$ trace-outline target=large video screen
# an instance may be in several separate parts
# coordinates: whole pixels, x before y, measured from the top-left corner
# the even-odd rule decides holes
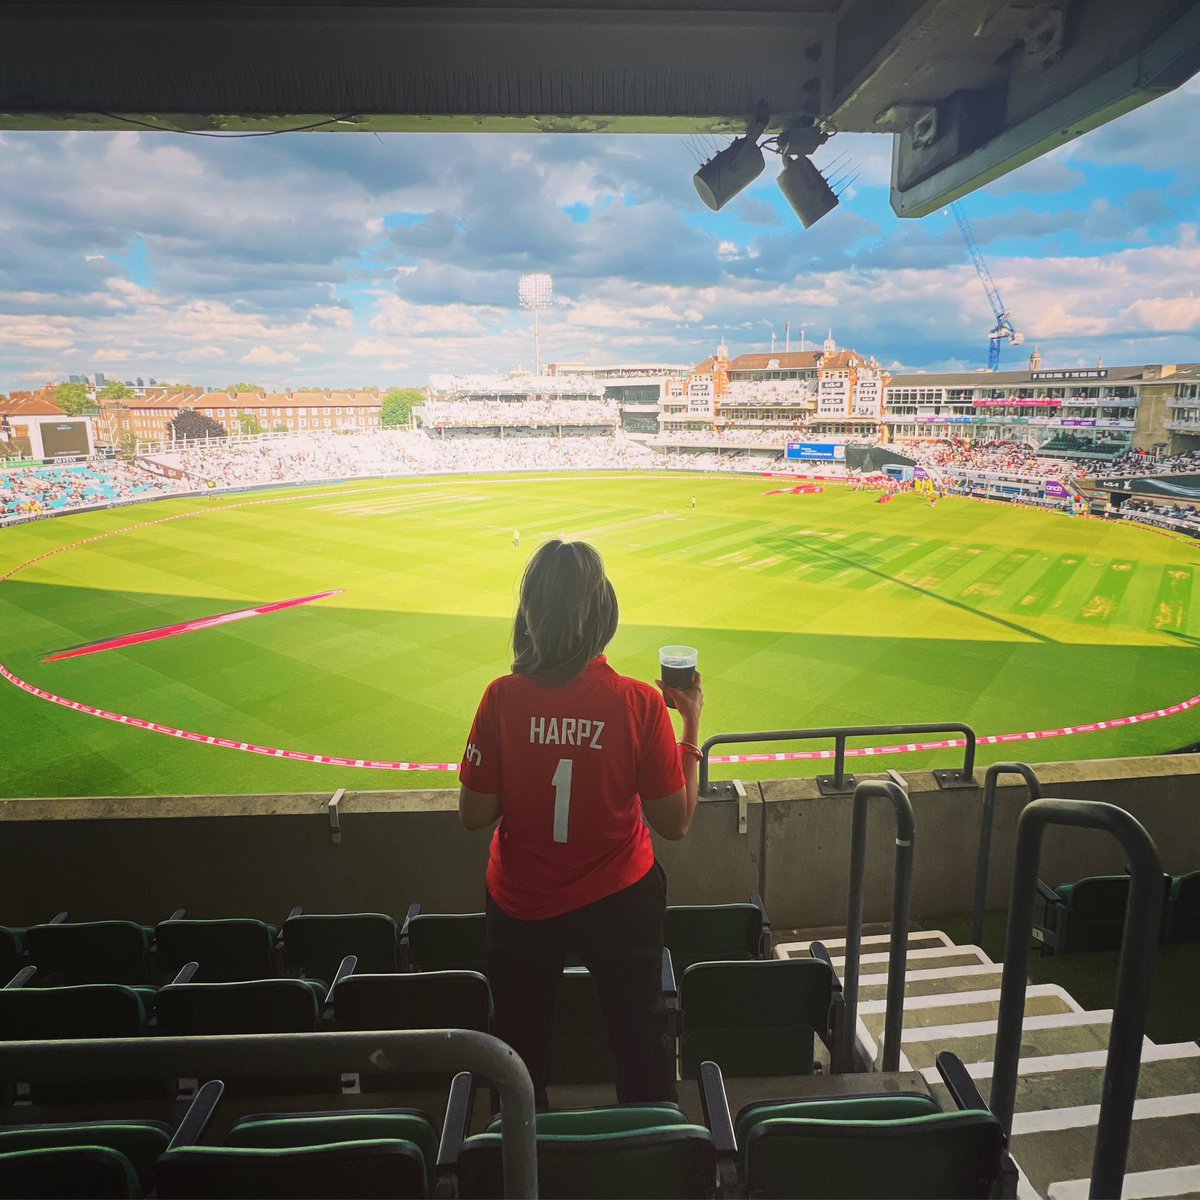
[[[845,448],[844,444],[792,442],[787,442],[786,456],[788,459],[801,460],[843,461],[845,457]]]
[[[60,455],[73,455],[86,456],[89,452],[86,422],[81,420],[42,424],[41,428],[44,456],[48,458]]]

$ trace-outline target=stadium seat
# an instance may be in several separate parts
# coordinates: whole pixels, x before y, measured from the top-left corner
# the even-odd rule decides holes
[[[170,1146],[156,1164],[157,1191],[160,1197],[422,1197],[431,1194],[434,1181],[436,1133],[427,1115],[410,1109],[255,1115],[239,1119],[220,1146],[199,1144],[224,1089],[218,1081],[206,1082]]]
[[[702,1061],[713,1060],[730,1076],[810,1075],[814,1068],[814,1035],[822,1040],[833,1055],[844,1008],[840,982],[821,945],[813,943],[814,958],[695,964],[682,974],[679,1001],[680,1043],[680,1071],[683,1078],[695,1078]],[[842,1065],[834,1061],[833,1070],[840,1070]]]
[[[541,1112],[536,1115],[539,1195],[544,1198],[705,1197],[715,1196],[716,1158],[712,1137],[705,1128],[690,1124],[677,1105],[661,1104]],[[445,1119],[438,1169],[455,1172],[460,1197],[503,1197],[500,1119],[495,1117],[483,1133],[466,1137],[467,1122],[471,1107],[472,1076],[465,1072],[455,1077]]]
[[[0,979],[9,980],[22,965],[24,955],[23,930],[8,927],[0,926]]]
[[[38,967],[38,983],[67,984],[108,983],[134,985],[148,985],[153,983],[148,954],[152,930],[135,922],[111,920],[73,923],[58,920],[30,927],[25,938],[30,961]]]
[[[955,1111],[943,1112],[932,1097],[912,1092],[774,1100],[747,1105],[732,1122],[719,1067],[707,1061],[700,1068],[701,1093],[706,1119],[716,1144],[721,1180],[750,1198],[779,1197],[806,1200],[827,1197],[842,1200],[877,1197],[899,1200],[948,1200],[958,1197],[1015,1197],[1018,1172],[1009,1155],[1003,1129],[986,1105],[960,1060],[943,1052],[936,1062],[956,1104]]]
[[[484,913],[456,914],[421,913],[419,904],[412,904],[401,929],[401,943],[408,968],[417,971],[472,971],[486,974],[486,917]]]
[[[174,977],[187,962],[199,962],[201,971],[194,977],[196,982],[225,982],[272,978],[281,974],[275,947],[280,933],[277,927],[253,919],[229,919],[207,920],[186,919],[182,913],[156,925],[154,946],[158,969],[165,975]]]
[[[341,1030],[414,1030],[456,1028],[492,1032],[492,1000],[487,980],[478,972],[460,971],[381,975],[347,974],[331,990],[334,1026]],[[449,1073],[441,1072],[360,1074],[360,1088],[365,1092],[398,1089],[402,1087],[445,1086]]]
[[[1038,894],[1044,902],[1042,925],[1034,925],[1033,936],[1044,956],[1088,951],[1117,950],[1121,945],[1130,881],[1129,875],[1091,877],[1052,888],[1038,880]],[[1163,914],[1164,923],[1172,888],[1172,878],[1164,875]]]
[[[1200,941],[1200,870],[1178,876],[1172,880],[1168,939],[1171,943],[1193,942]]]
[[[664,928],[664,944],[670,949],[676,972],[682,972],[695,963],[717,961],[739,961],[769,957],[771,949],[770,927],[761,898],[755,894],[749,903],[707,905],[667,906]]]
[[[284,923],[282,936],[288,971],[331,983],[341,961],[347,956],[354,956],[358,968],[366,973],[384,973],[397,971],[397,927],[393,917],[376,913],[325,915],[308,915],[295,910]]]
[[[25,1041],[133,1037],[145,1031],[148,1019],[146,996],[149,989],[134,989],[120,984],[90,984],[56,987],[25,987],[35,968],[26,967],[0,991],[0,1040]],[[76,1100],[156,1097],[165,1092],[165,1080],[131,1081],[112,1086],[93,1079],[36,1085],[25,1097],[37,1103],[68,1103]],[[15,1097],[11,1087],[21,1082],[17,1080],[4,1080],[1,1102],[10,1102]]]
[[[7,1196],[77,1196],[106,1195],[141,1197],[152,1189],[155,1162],[167,1148],[173,1131],[160,1121],[96,1121],[0,1127],[0,1194]]]

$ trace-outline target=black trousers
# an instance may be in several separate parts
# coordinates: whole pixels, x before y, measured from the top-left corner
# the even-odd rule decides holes
[[[616,1096],[621,1103],[676,1101],[675,1063],[661,987],[661,962],[667,881],[657,862],[639,882],[611,896],[560,916],[540,921],[520,921],[503,912],[489,895],[487,901],[487,969],[493,995],[497,1035],[520,1055],[531,1074],[539,1107],[546,1107],[556,995],[568,953],[576,953],[590,973],[597,990],[616,1067]]]

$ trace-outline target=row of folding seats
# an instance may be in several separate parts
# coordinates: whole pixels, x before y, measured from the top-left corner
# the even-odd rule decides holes
[[[315,1032],[321,1030],[408,1030],[461,1028],[493,1033],[491,992],[486,978],[476,971],[359,974],[352,955],[340,964],[328,989],[317,981],[290,978],[222,983],[196,983],[196,964],[188,964],[174,981],[158,990],[150,1004],[137,990],[121,984],[92,984],[41,988],[22,986],[22,972],[0,991],[0,1037],[11,1040]],[[681,1076],[694,1079],[702,1060],[715,1059],[729,1075],[745,1076],[809,1074],[814,1070],[814,1038],[820,1038],[834,1055],[843,1010],[840,983],[824,949],[815,943],[812,958],[698,963],[688,968],[677,985],[669,951],[664,951],[662,988],[678,1044]],[[586,969],[567,968],[558,993],[552,1083],[609,1083],[615,1075],[599,1002]],[[393,1075],[359,1079],[364,1092],[406,1085]],[[22,1089],[13,1098],[50,1103],[70,1090],[55,1084],[51,1098]],[[336,1080],[300,1081],[301,1090],[340,1090]],[[161,1092],[164,1083],[150,1080],[141,1093]]]
[[[36,967],[35,984],[117,983],[140,988],[168,982],[190,961],[200,964],[197,982],[224,982],[294,975],[328,982],[346,955],[355,956],[360,972],[463,969],[486,973],[484,914],[426,914],[414,903],[401,926],[387,913],[307,914],[296,907],[280,927],[250,918],[190,920],[182,908],[152,928],[130,921],[69,922],[67,913],[25,930],[0,928],[0,979],[8,979],[24,966]],[[770,926],[759,897],[746,904],[670,907],[664,938],[681,971],[695,961],[757,959],[770,954]]]
[[[1046,955],[1098,950],[1115,950],[1120,948],[1130,888],[1130,877],[1126,875],[1090,877],[1051,888],[1039,881],[1039,890],[1043,903],[1043,920],[1034,930],[1034,937]],[[1160,941],[1163,945],[1200,942],[1200,870],[1176,876],[1164,875]]]
[[[1015,1196],[1017,1176],[1001,1126],[990,1113],[960,1061],[944,1053],[937,1063],[957,1107],[947,1113],[926,1093],[897,1093],[759,1101],[746,1106],[732,1119],[719,1067],[705,1062],[699,1074],[706,1125],[693,1125],[677,1105],[665,1104],[542,1112],[535,1118],[539,1194],[545,1197],[849,1197],[853,1196],[960,1197]],[[224,1090],[219,1080],[204,1084],[177,1130],[155,1122],[98,1122],[0,1129],[0,1194],[141,1197],[153,1190],[161,1197],[274,1196],[503,1197],[501,1118],[478,1134],[468,1134],[474,1084],[468,1072],[453,1079],[440,1141],[428,1115],[415,1109],[261,1114],[240,1118],[218,1144],[204,1140]]]

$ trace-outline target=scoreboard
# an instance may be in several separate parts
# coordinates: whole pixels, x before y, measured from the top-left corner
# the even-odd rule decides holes
[[[818,443],[796,442],[788,441],[786,449],[786,457],[790,460],[825,461],[835,461],[842,462],[845,458],[845,445],[840,443]]]

